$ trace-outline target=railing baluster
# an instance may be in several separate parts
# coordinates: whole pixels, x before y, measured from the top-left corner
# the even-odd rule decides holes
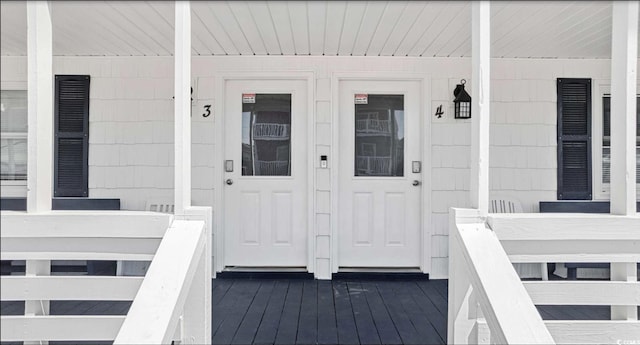
[[[25,276],[49,276],[51,273],[51,260],[26,260],[25,267]],[[44,315],[50,315],[50,301],[46,300],[26,300],[25,303],[24,312],[25,316]],[[24,345],[39,344],[48,344],[48,341],[36,341],[38,342],[25,341]]]
[[[610,268],[610,281],[617,281],[638,282],[636,263],[611,263]],[[611,320],[638,320],[638,315],[637,306],[633,305],[627,305],[625,306],[611,306]]]

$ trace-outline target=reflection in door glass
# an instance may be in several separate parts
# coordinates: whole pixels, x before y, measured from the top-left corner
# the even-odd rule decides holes
[[[291,136],[291,94],[255,94],[255,97],[243,97],[242,120],[242,176],[291,176],[291,156],[290,152]]]
[[[404,176],[404,95],[375,95],[369,94],[365,104],[355,104],[355,176]]]

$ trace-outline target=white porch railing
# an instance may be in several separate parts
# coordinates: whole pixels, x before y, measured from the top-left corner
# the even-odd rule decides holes
[[[256,160],[255,165],[256,175],[264,175],[285,176],[289,174],[289,160],[276,160],[272,161]]]
[[[0,340],[5,341],[111,341],[115,339],[114,344],[165,344],[175,340],[185,343],[207,343],[211,341],[210,317],[211,309],[210,243],[207,239],[209,226],[203,220],[174,220],[172,215],[146,212],[74,212],[28,214],[20,212],[2,212],[1,260],[26,260],[26,276],[2,276],[0,293],[1,301],[25,301],[25,315],[1,317]],[[145,277],[101,276],[50,276],[50,260],[117,260],[152,261]],[[50,300],[97,301],[133,301],[127,316],[61,315],[49,315]],[[189,218],[208,218],[203,212],[202,217],[195,215]]]
[[[386,157],[382,156],[356,156],[357,165],[357,169],[359,173],[368,174],[390,174],[392,166],[391,165],[391,157],[389,156]]]
[[[448,342],[456,344],[482,343],[527,344],[627,344],[640,341],[640,323],[637,319],[637,308],[640,303],[640,284],[637,277],[636,265],[640,260],[640,217],[579,214],[492,214],[484,222],[476,210],[452,209],[450,215],[449,301],[448,314]],[[612,281],[520,281],[511,263],[527,262],[608,262],[612,264]],[[612,305],[612,320],[581,320],[543,321],[534,305]]]
[[[366,119],[362,119],[360,120],[356,120],[356,131],[359,134],[368,134],[387,135],[387,136],[391,134],[390,125],[390,120]]]
[[[290,124],[266,123],[257,123],[253,125],[253,139],[258,140],[282,140],[289,139],[290,135]]]

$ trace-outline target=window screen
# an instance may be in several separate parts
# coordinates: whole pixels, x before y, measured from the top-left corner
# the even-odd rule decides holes
[[[610,182],[611,148],[610,150],[611,140],[610,123],[611,116],[610,112],[611,104],[611,99],[610,95],[605,95],[603,98],[603,118],[602,167],[602,183],[607,184],[611,183]],[[640,184],[640,117],[636,116],[637,123],[636,126],[636,183]],[[640,115],[640,97],[637,97],[637,115]]]
[[[16,91],[2,90],[0,93],[0,157],[1,164],[0,177],[3,180],[26,180],[27,172],[27,123],[28,119],[27,108],[27,91],[22,90]]]

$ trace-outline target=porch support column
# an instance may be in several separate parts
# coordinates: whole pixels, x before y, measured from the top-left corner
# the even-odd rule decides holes
[[[27,145],[28,149],[27,174],[27,211],[32,213],[50,211],[52,202],[53,166],[53,83],[52,58],[52,25],[48,1],[27,1],[27,5],[28,83],[28,124]]]
[[[610,210],[611,214],[628,215],[636,213],[636,152],[636,93],[637,73],[636,69],[637,59],[638,3],[633,1],[613,1],[611,77],[611,205]]]
[[[638,14],[639,6],[638,2],[630,1],[614,1],[612,21],[611,96],[611,198],[610,213],[618,215],[632,215],[636,213],[636,115],[637,51]],[[637,282],[636,262],[631,263],[611,263],[611,280]],[[624,320],[638,320],[638,314],[636,306],[611,306],[611,319]]]
[[[191,20],[190,1],[175,1],[175,51],[174,55],[175,61],[175,109],[174,113],[175,119],[175,145],[175,215],[185,215],[185,209],[191,207],[191,103],[190,99],[191,59]]]
[[[471,181],[470,186],[471,206],[479,210],[481,216],[488,215],[489,191],[489,143],[490,113],[490,1],[472,1],[472,8],[472,105],[471,148]]]

